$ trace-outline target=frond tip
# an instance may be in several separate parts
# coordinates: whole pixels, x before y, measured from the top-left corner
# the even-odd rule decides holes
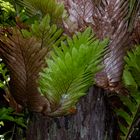
[[[66,42],[62,42],[60,48],[56,47],[54,48],[54,52],[51,53],[51,57],[50,59],[46,61],[48,68],[45,68],[40,74],[39,85],[40,83],[40,92],[46,96],[46,97],[50,102],[52,109],[51,107],[52,112],[48,115],[53,116],[66,115],[71,113],[71,111],[75,109],[75,105],[80,97],[86,94],[86,93],[88,89],[93,83],[93,78],[96,72],[100,70],[101,66],[97,65],[101,62],[101,57],[103,56],[108,40],[100,41],[94,38],[94,36],[90,28],[87,28],[83,33],[79,33],[76,35],[74,35],[72,39],[68,37]]]

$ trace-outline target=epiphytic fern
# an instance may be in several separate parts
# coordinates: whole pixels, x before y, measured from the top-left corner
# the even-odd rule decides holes
[[[97,66],[101,60],[101,56],[103,56],[104,49],[107,44],[107,40],[101,42],[95,38],[93,34],[89,28],[83,33],[79,33],[71,38],[73,39],[68,38],[67,41],[63,41],[60,48],[58,48],[58,43],[62,40],[61,35],[62,31],[57,29],[56,25],[50,25],[50,20],[49,16],[45,16],[41,22],[35,22],[28,30],[15,28],[5,29],[1,32],[0,40],[1,45],[0,48],[1,56],[6,64],[10,72],[10,91],[17,103],[29,108],[31,111],[42,112],[47,115],[53,116],[62,115],[66,115],[70,113],[73,108],[75,111],[75,105],[80,97],[84,95],[88,89],[93,83],[93,78],[94,74],[101,68]],[[38,86],[37,80],[38,78],[38,74],[45,65],[49,67],[44,69],[41,75],[40,82],[40,90],[43,94],[43,96],[40,94],[37,88]],[[51,58],[44,64],[44,59],[47,55],[50,47],[57,45],[49,56],[51,55]]]
[[[126,52],[130,47],[131,45],[129,41],[129,37],[130,37],[133,30],[134,24],[140,8],[140,1],[136,0],[98,0],[100,1],[94,0],[75,0],[71,1],[67,0],[58,0],[58,2],[63,2],[68,14],[67,18],[63,19],[63,24],[64,30],[67,34],[72,33],[72,34],[78,31],[84,30],[87,26],[91,26],[94,30],[95,33],[99,39],[103,39],[103,38],[107,37],[110,39],[110,43],[108,47],[110,51],[105,55],[105,59],[103,61],[105,67],[102,72],[98,73],[96,76],[96,84],[107,89],[107,88],[114,91],[119,92],[119,90],[124,91],[120,89],[123,87],[121,86],[122,74],[124,66],[124,61],[123,59],[126,54]],[[32,5],[34,5],[33,7],[37,6],[37,2],[39,6],[40,4],[41,6],[42,1],[35,2],[31,1]]]
[[[86,93],[88,89],[93,83],[93,78],[95,74],[101,67],[97,65],[101,62],[101,56],[103,56],[104,49],[107,44],[108,40],[105,40],[101,42],[98,40],[94,38],[93,33],[92,33],[90,28],[88,28],[85,32],[74,35],[72,39],[68,38],[66,42],[62,42],[60,48],[55,47],[53,52],[51,54],[51,59],[47,60],[47,62],[48,68],[44,69],[40,74],[40,81],[39,79],[41,93],[48,99],[51,105],[51,110],[50,116],[65,115],[72,113],[73,112],[70,111],[75,110],[75,105],[80,97],[86,94]]]

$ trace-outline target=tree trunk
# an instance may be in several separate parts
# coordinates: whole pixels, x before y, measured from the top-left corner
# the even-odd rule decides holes
[[[89,94],[85,97],[82,98],[78,105],[78,110],[76,114],[74,115],[58,118],[49,118],[45,117],[40,114],[36,113],[33,113],[30,119],[29,128],[27,132],[27,140],[116,140],[118,136],[115,136],[116,126],[117,126],[115,122],[116,122],[113,116],[107,100],[105,95],[106,95],[105,91],[97,87],[96,87],[89,89]]]

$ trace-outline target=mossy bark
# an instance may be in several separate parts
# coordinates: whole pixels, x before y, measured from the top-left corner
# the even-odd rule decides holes
[[[115,140],[118,138],[115,134],[116,128],[116,124],[107,100],[105,95],[106,95],[105,91],[99,88],[95,87],[90,89],[88,95],[82,98],[81,100],[78,104],[78,110],[76,114],[74,115],[64,117],[56,118],[48,118],[41,115],[42,114],[33,113],[31,118],[30,119],[29,128],[27,134],[27,140]]]

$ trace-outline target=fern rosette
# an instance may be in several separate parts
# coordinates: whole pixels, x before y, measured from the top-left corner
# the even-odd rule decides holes
[[[88,89],[94,82],[94,76],[101,68],[102,67],[98,64],[102,61],[101,57],[103,56],[108,40],[100,41],[94,38],[94,36],[90,28],[84,31],[86,32],[80,33],[80,32],[73,36],[73,38],[67,38],[67,41],[61,43],[61,47],[54,47],[54,51],[51,54],[51,58],[48,60],[46,60],[48,67],[43,70],[40,74],[40,78],[39,82],[40,86],[39,89],[42,94],[48,99],[51,105],[51,110],[50,116],[55,116],[71,114],[76,108],[75,106],[80,97],[84,96],[86,93]]]

